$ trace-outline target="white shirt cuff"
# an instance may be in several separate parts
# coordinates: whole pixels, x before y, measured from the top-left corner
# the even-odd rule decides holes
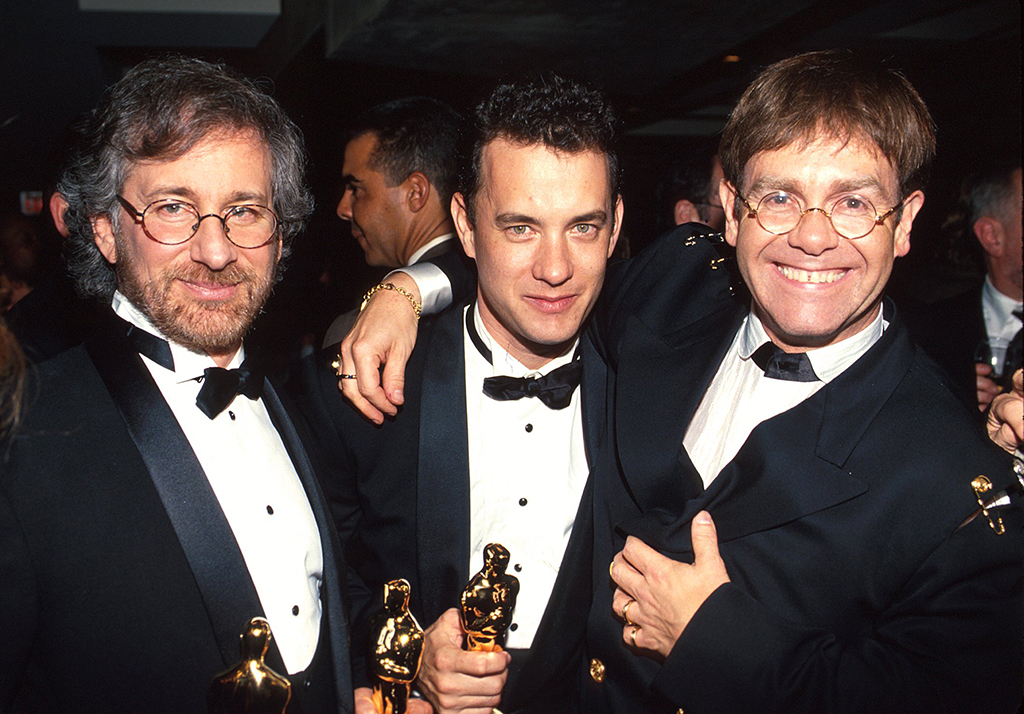
[[[421,296],[422,310],[422,315],[432,315],[440,312],[452,303],[452,292],[450,280],[441,269],[430,263],[419,263],[390,272],[382,282],[386,282],[393,275],[399,272],[407,274],[416,284]]]

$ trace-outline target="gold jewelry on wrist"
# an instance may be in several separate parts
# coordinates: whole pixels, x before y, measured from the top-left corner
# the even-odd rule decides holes
[[[421,305],[409,291],[390,282],[380,283],[371,288],[364,296],[361,304],[359,308],[360,312],[366,307],[367,303],[372,296],[382,290],[387,290],[394,291],[402,295],[408,299],[411,305],[417,320],[421,317]]]

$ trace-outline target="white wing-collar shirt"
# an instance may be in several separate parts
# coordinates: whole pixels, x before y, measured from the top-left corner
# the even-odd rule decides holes
[[[506,645],[510,648],[530,648],[555,583],[588,474],[583,435],[579,387],[574,393],[570,405],[560,410],[548,408],[537,397],[497,402],[482,392],[483,378],[502,375],[509,376],[543,375],[573,360],[575,348],[537,370],[530,370],[508,353],[487,331],[474,304],[472,318],[478,334],[493,356],[489,363],[464,331],[464,342],[471,513],[471,553],[469,573],[476,573],[483,566],[483,551],[487,544],[497,542],[509,549],[511,558],[508,572],[520,579],[520,589]]]
[[[261,398],[253,401],[239,394],[215,419],[209,419],[195,404],[205,368],[217,366],[209,355],[194,352],[168,340],[176,369],[169,370],[142,355],[143,360],[194,451],[219,502],[240,549],[289,674],[303,671],[313,659],[319,636],[322,610],[319,596],[324,565],[318,528],[301,481]],[[151,334],[166,339],[150,320],[121,294],[115,293],[111,303],[116,315]],[[233,358],[228,368],[237,368],[244,360],[244,347]]]

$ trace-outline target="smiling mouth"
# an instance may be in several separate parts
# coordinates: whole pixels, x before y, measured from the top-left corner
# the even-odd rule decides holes
[[[545,312],[556,313],[563,311],[572,304],[576,296],[572,295],[569,296],[556,297],[530,296],[527,299],[534,303],[540,309]]]
[[[833,283],[843,278],[848,271],[846,270],[833,270],[815,271],[798,269],[776,263],[777,270],[786,278],[796,282],[814,284],[822,284]]]
[[[233,296],[239,283],[201,283],[184,280],[181,281],[188,290],[195,295],[204,299],[211,300],[223,300]]]

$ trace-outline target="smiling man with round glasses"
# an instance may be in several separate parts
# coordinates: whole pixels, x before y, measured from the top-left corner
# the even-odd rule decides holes
[[[825,712],[1013,712],[1019,707],[1022,682],[1021,505],[964,524],[977,507],[971,480],[984,473],[996,492],[1014,481],[1007,457],[986,440],[932,363],[911,343],[906,323],[883,294],[896,258],[907,253],[935,145],[934,127],[922,99],[902,75],[841,52],[815,52],[780,61],[763,71],[745,92],[724,130],[720,151],[725,177],[719,193],[726,212],[725,240],[735,248],[739,271],[751,294],[749,308],[697,287],[699,280],[665,259],[661,279],[647,285],[611,359],[617,375],[606,449],[595,472],[595,585],[612,580],[615,590],[596,586],[588,633],[589,655],[602,674],[584,698],[584,712]],[[710,311],[697,319],[679,316],[696,303]]]

